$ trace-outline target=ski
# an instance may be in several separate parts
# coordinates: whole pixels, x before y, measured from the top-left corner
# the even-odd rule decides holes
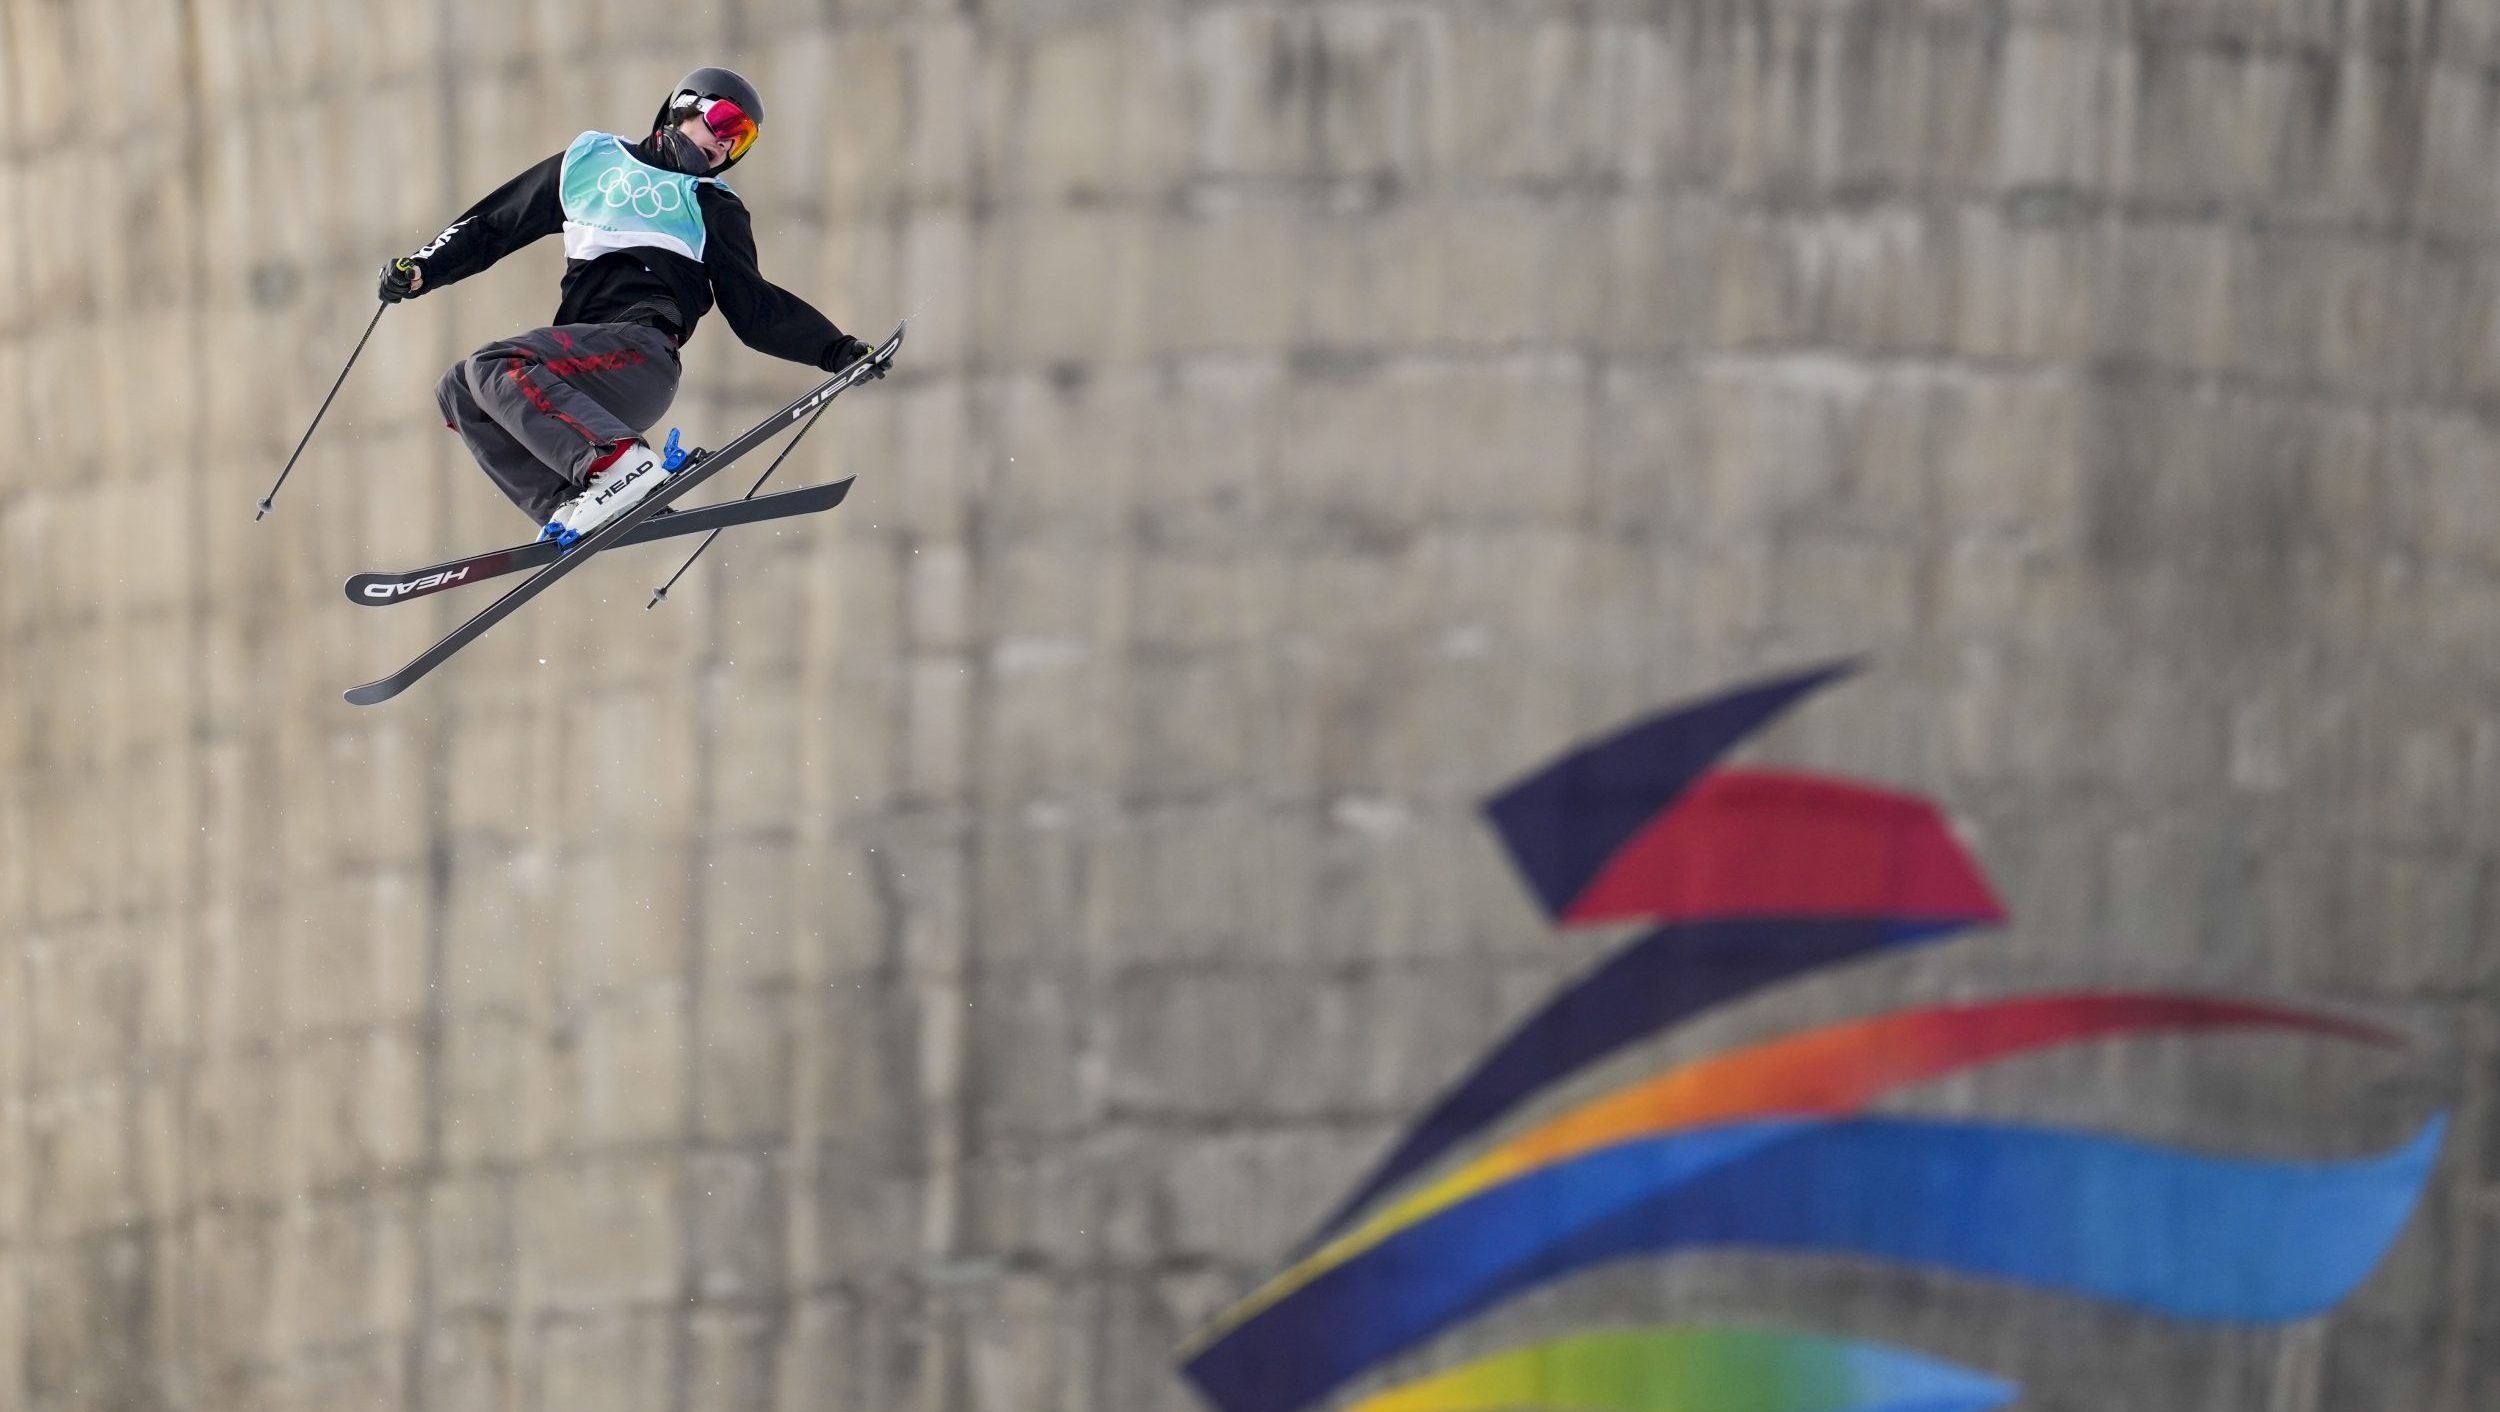
[[[884,375],[904,340],[904,327],[900,325],[875,351],[827,379],[789,405],[715,451],[698,452],[645,500],[583,539],[484,608],[394,674],[349,689],[343,695],[350,704],[370,705],[391,699],[598,552],[619,543],[662,508],[859,382]]]
[[[548,564],[563,552],[550,542],[534,541],[412,570],[358,573],[344,583],[348,599],[362,606],[382,607]],[[619,547],[751,523],[825,511],[841,503],[853,481],[848,477],[832,483],[674,512],[645,522],[618,542]]]

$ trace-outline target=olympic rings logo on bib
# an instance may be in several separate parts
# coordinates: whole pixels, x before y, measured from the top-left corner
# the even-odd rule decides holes
[[[619,167],[606,170],[598,179],[597,189],[608,208],[631,206],[635,213],[646,218],[655,218],[681,208],[682,198],[675,183],[656,179],[643,172]]]

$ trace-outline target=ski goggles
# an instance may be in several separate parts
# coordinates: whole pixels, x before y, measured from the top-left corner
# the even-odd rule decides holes
[[[715,137],[729,144],[728,160],[737,160],[753,144],[760,132],[758,123],[733,101],[726,98],[697,98],[692,102]]]

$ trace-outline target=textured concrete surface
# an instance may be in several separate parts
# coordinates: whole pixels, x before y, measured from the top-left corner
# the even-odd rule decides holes
[[[2145,1043],[2024,1062],[1914,1096],[1917,1111],[2017,1115],[2280,1154],[2370,1151],[2448,1106],[2460,1125],[2428,1205],[2386,1269],[2343,1311],[2292,1331],[2184,1329],[2074,1303],[1827,1261],[1708,1258],[1606,1272],[1499,1312],[1404,1367],[1599,1318],[1751,1318],[1895,1340],[2023,1381],[2028,1409],[2466,1410],[2500,1403],[2500,1180],[2488,1116],[2500,1065],[2500,332],[2500,7],[2457,0],[1299,0],[357,5],[0,1],[0,1020],[0,1407],[435,1412],[1136,1412],[1198,1405],[1171,1370],[1181,1337],[1267,1271],[1406,1118],[1597,946],[1542,927],[1470,810],[1482,793],[1594,730],[1755,674],[1861,653],[1871,672],[1796,716],[1757,752],[1933,794],[1960,820],[2018,917],[2006,932],[1812,981],[1705,1021],[1559,1097],[1672,1057],[1880,1006],[2064,984],[2158,983],[2344,1003],[2417,1039],[2400,1057],[2270,1040]],[[465,596],[366,613],[338,597],[346,573],[508,539],[523,527],[430,417],[431,378],[458,353],[553,308],[554,243],[388,316],[268,522],[249,516],[369,313],[373,268],[584,127],[636,128],[678,71],[707,61],[753,75],[773,120],[740,172],[769,272],[863,333],[913,320],[904,369],[835,412],[782,478],[860,477],[831,518],[731,537],[654,613],[665,550],[598,563],[387,709],[337,702],[455,622]],[[781,403],[809,374],[741,350],[716,318],[698,333],[676,419],[705,441]]]

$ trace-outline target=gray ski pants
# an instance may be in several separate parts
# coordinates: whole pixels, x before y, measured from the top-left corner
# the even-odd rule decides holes
[[[666,334],[641,324],[579,324],[538,329],[488,344],[447,371],[438,385],[437,401],[447,425],[456,431],[499,489],[538,524],[587,483],[589,468],[618,444],[638,437],[664,417],[681,377],[677,349]]]

